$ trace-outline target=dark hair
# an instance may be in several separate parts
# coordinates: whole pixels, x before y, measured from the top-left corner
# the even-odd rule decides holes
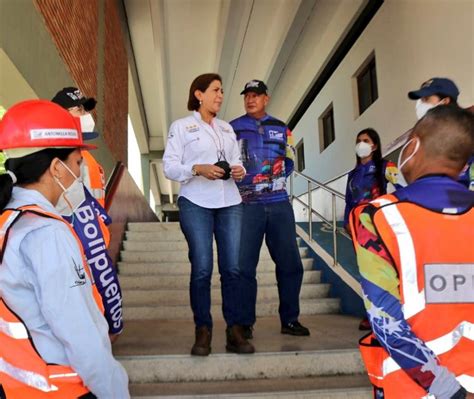
[[[5,169],[14,173],[17,179],[16,184],[22,185],[25,184],[29,184],[38,182],[42,176],[50,166],[53,159],[58,158],[64,162],[68,157],[76,148],[49,148],[20,158],[15,158],[7,159],[5,165]],[[8,173],[0,175],[0,211],[3,211],[11,198],[13,183],[11,176]]]
[[[461,170],[468,160],[470,156],[474,153],[474,114],[454,104],[436,106],[429,110],[424,117],[419,120],[413,129],[412,134],[418,136],[426,154],[432,159],[449,161]]]
[[[379,188],[380,195],[386,194],[386,188],[383,163],[384,165],[384,160],[382,157],[381,145],[381,141],[379,135],[375,129],[371,128],[367,128],[362,130],[357,134],[357,138],[363,134],[367,134],[377,148],[372,152],[372,160],[376,168],[376,180],[378,184]],[[358,164],[362,163],[360,157],[356,155],[357,163]]]
[[[199,76],[195,78],[191,84],[189,92],[188,102],[187,107],[189,111],[196,111],[200,108],[199,100],[195,97],[194,93],[197,89],[203,92],[207,90],[211,83],[216,80],[222,83],[222,79],[221,76],[215,73],[206,73]]]
[[[446,98],[448,98],[450,100],[449,104],[456,105],[458,106],[457,100],[455,99],[451,96],[439,93],[432,94],[436,96],[440,99],[440,101]],[[448,104],[443,104],[446,105]]]

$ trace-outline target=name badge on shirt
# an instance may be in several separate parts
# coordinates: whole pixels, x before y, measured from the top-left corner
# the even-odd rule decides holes
[[[193,125],[189,125],[185,127],[186,131],[189,133],[193,133],[199,131],[199,126],[194,124]]]
[[[424,264],[425,286],[425,295],[427,303],[474,303],[474,264]]]

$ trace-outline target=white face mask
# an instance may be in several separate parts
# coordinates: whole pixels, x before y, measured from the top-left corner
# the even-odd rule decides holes
[[[356,154],[361,158],[364,158],[369,156],[372,152],[372,145],[369,144],[365,142],[360,142],[356,144],[355,149]]]
[[[413,158],[413,157],[419,149],[420,143],[419,139],[415,137],[406,142],[404,146],[402,148],[399,154],[397,165],[398,170],[398,174],[397,183],[401,185],[402,186],[407,186],[408,184],[403,174],[402,169],[409,160]],[[409,156],[402,162],[401,161],[403,153],[407,146],[415,139],[417,140],[413,153]]]
[[[434,108],[440,104],[440,102],[436,104],[433,104],[422,101],[422,99],[418,99],[416,102],[416,106],[415,107],[418,120],[424,117],[429,110],[433,108]]]
[[[85,194],[81,176],[77,177],[66,164],[61,161],[61,163],[75,179],[73,183],[67,188],[60,182],[58,178],[54,177],[56,182],[60,186],[64,193],[61,194],[55,207],[60,214],[64,216],[71,216],[76,209],[84,202],[85,198]]]
[[[82,132],[92,132],[94,131],[95,123],[93,118],[91,114],[90,113],[86,113],[88,114],[82,115],[80,117],[81,128]]]

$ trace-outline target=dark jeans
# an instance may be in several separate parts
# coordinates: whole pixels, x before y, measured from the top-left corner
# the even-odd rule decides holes
[[[179,197],[178,202],[180,213],[180,225],[188,243],[191,266],[190,297],[196,327],[207,326],[212,328],[211,303],[211,282],[213,267],[213,236],[215,237],[217,246],[219,272],[221,276],[222,310],[227,325],[241,324],[240,297],[239,293],[240,285],[240,276],[238,263],[242,217],[242,204],[222,208],[212,209],[201,207],[183,197]]]
[[[255,311],[257,294],[256,270],[264,237],[271,256],[276,265],[276,275],[280,302],[279,311],[281,323],[285,324],[296,321],[299,315],[299,297],[303,275],[303,268],[296,240],[295,218],[291,204],[287,201],[265,204],[244,204],[241,245],[239,262],[241,270],[242,287],[242,294],[241,298],[243,315],[243,325],[253,325],[257,319]]]

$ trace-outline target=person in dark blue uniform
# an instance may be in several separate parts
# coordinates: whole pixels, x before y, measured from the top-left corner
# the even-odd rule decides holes
[[[441,105],[450,105],[459,106],[457,102],[460,93],[458,88],[454,82],[447,78],[439,78],[435,77],[423,82],[419,90],[410,91],[408,94],[409,99],[416,100],[416,114],[418,119],[420,119],[425,115],[428,110]],[[462,170],[459,176],[458,181],[467,187],[472,191],[474,191],[474,155],[472,153],[465,166]],[[473,112],[473,107],[471,107],[469,112]]]

